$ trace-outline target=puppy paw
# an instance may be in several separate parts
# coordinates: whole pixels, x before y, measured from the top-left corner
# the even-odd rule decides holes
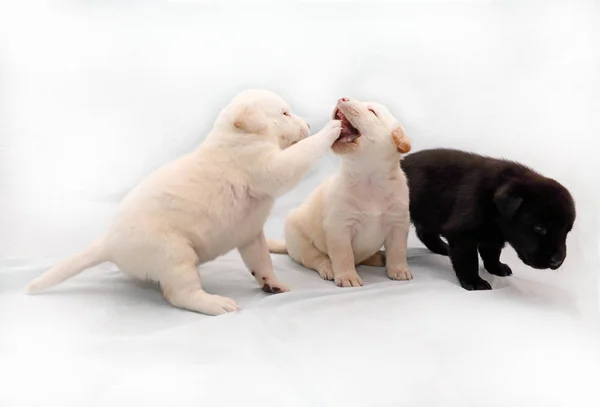
[[[489,273],[497,276],[504,277],[510,276],[513,274],[511,268],[507,265],[503,263],[498,263],[498,264],[494,266],[490,266],[486,267],[486,269]]]
[[[337,286],[342,287],[358,287],[363,285],[362,279],[360,277],[356,272],[348,272],[343,274],[334,276],[334,279]]]
[[[334,275],[333,271],[329,262],[328,261],[329,264],[322,266],[318,267],[316,270],[321,278],[325,280],[331,281],[334,280]]]
[[[409,266],[398,266],[394,267],[391,267],[385,271],[387,271],[387,273],[388,277],[393,280],[410,280],[412,279],[412,275],[408,267]]]
[[[471,291],[484,290],[491,290],[492,288],[490,284],[486,281],[480,278],[476,279],[467,281],[464,280],[459,282],[464,289]]]
[[[332,270],[317,270],[317,271],[319,275],[322,279],[330,281],[334,280],[334,275]]]
[[[231,312],[237,311],[239,308],[234,300],[230,298],[216,295],[209,295],[203,299],[202,303],[199,307],[199,310],[204,313],[210,315],[219,315]]]
[[[278,293],[289,292],[290,290],[288,286],[279,282],[279,281],[272,279],[265,281],[262,286],[262,290],[267,293],[272,293],[276,294]]]
[[[342,125],[340,120],[332,120],[326,124],[323,128],[322,133],[326,138],[329,142],[329,145],[332,145],[339,137],[342,129]]]

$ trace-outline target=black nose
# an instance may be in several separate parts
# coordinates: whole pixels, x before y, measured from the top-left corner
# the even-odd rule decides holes
[[[556,268],[563,264],[564,259],[564,257],[562,254],[558,253],[552,256],[550,260],[550,266]]]

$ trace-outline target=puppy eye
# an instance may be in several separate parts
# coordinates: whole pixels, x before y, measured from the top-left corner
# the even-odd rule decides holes
[[[537,233],[541,235],[545,235],[547,232],[547,230],[545,226],[540,224],[533,226],[533,230]]]
[[[290,117],[291,117],[291,115],[289,111],[283,111],[283,113],[282,111],[283,115]]]
[[[368,110],[373,113],[376,117],[378,117],[376,113],[373,109],[369,108]]]

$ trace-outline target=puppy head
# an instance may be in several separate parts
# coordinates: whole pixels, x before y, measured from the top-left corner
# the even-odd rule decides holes
[[[409,152],[411,148],[410,140],[396,118],[382,105],[372,102],[362,102],[348,98],[340,98],[334,110],[333,118],[342,121],[342,130],[340,136],[331,148],[335,153],[343,155],[373,155],[377,150],[381,153],[390,155],[396,161],[401,157],[397,155]]]
[[[254,137],[258,139],[265,139],[278,144],[281,148],[285,148],[308,136],[310,131],[307,122],[291,112],[289,105],[279,96],[273,92],[265,90],[246,90],[237,94],[229,105],[222,111],[217,120],[220,126],[228,128],[243,137]]]
[[[567,189],[557,182],[551,179],[537,175],[526,179],[512,179],[507,181],[496,190],[494,197],[494,202],[500,216],[500,226],[509,243],[516,251],[519,257],[526,265],[538,269],[558,269],[566,257],[566,241],[567,235],[572,229],[576,214],[574,201]]]

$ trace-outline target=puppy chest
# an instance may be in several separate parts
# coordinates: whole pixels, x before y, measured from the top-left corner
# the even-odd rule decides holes
[[[350,229],[352,236],[352,245],[355,252],[371,251],[376,250],[382,245],[386,234],[386,226],[384,223],[384,217],[380,215],[363,215],[358,220],[353,223]]]
[[[356,221],[357,227],[362,227],[370,229],[380,228],[383,225],[396,223],[400,220],[407,218],[408,210],[408,202],[400,202],[391,196],[379,196],[375,194],[371,196],[367,195],[351,202],[348,208],[352,218]]]
[[[375,220],[385,215],[390,209],[392,203],[389,197],[379,191],[375,191],[367,188],[368,189],[361,190],[360,193],[354,194],[349,203],[351,210],[361,215],[366,219]]]

